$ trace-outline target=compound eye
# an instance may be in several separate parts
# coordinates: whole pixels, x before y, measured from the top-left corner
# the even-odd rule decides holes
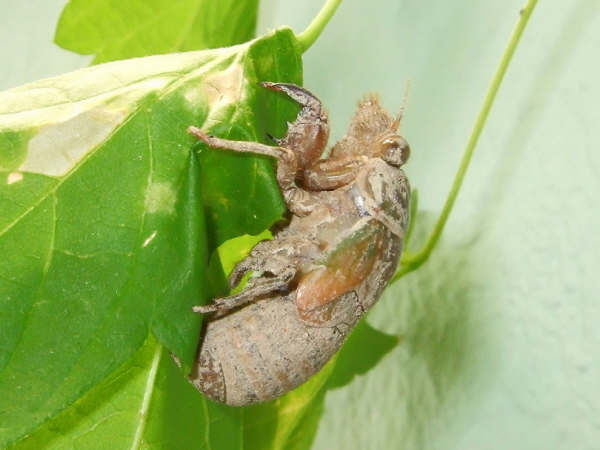
[[[401,164],[405,164],[408,160],[411,152],[410,147],[406,140],[403,138],[401,138],[400,143],[400,149],[402,154],[401,158],[402,162]]]
[[[384,151],[382,157],[388,164],[398,167],[406,163],[410,155],[410,147],[404,138],[398,136],[393,138],[386,138],[383,142]]]

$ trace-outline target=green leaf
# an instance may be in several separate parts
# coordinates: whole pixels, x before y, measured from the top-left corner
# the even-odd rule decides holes
[[[33,434],[12,447],[19,450],[43,449],[105,448],[108,444],[112,448],[153,449],[192,448],[205,449],[218,448],[226,440],[230,449],[241,448],[241,436],[238,430],[239,412],[210,402],[198,394],[191,384],[187,382],[162,346],[154,338],[150,338],[123,366],[68,409],[36,430]]]
[[[226,138],[269,143],[266,135],[283,136],[287,128],[287,121],[294,121],[299,109],[296,103],[282,95],[275,95],[270,91],[257,87],[256,82],[264,80],[285,80],[297,84],[302,84],[300,49],[292,33],[289,29],[286,33],[277,33],[269,39],[260,39],[248,48],[247,56],[243,61],[245,73],[253,80],[248,87],[243,103],[227,96],[227,87],[239,82],[237,74],[232,69],[224,70],[217,76],[207,81],[208,96],[219,105],[218,114],[207,119],[206,124],[213,134]],[[279,188],[273,176],[274,162],[268,158],[217,150],[206,149],[205,145],[198,145],[202,150],[199,157],[210,250],[214,250],[226,240],[245,234],[257,235],[280,219],[286,210]]]
[[[200,167],[190,150],[197,142],[184,131],[192,123],[222,136],[238,137],[242,130],[246,139],[257,140],[263,132],[282,133],[286,117],[293,118],[297,108],[281,96],[266,95],[257,83],[262,80],[282,80],[301,83],[301,60],[295,37],[288,28],[248,44],[230,49],[151,57],[108,64],[27,85],[0,94],[0,143],[9,143],[0,150],[0,203],[4,211],[0,219],[0,312],[1,316],[0,347],[0,446],[15,440],[71,404],[132,356],[151,332],[188,367],[193,360],[201,318],[191,312],[191,306],[202,302],[206,289],[204,270],[208,254],[206,234],[210,250],[226,237],[264,229],[280,217],[284,208],[272,171],[273,161],[203,149]],[[201,210],[210,212],[206,231]]]
[[[63,48],[79,53],[96,55],[92,63],[98,63],[148,55],[223,47],[245,42],[254,37],[258,4],[258,0],[174,0],[167,2],[160,0],[121,0],[117,2],[101,0],[70,0],[62,12],[56,31],[55,42]]]

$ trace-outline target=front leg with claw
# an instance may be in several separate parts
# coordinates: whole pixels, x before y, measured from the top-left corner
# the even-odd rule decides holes
[[[262,298],[277,291],[285,291],[296,274],[296,269],[292,267],[287,267],[275,276],[268,277],[264,275],[249,281],[247,286],[240,292],[226,297],[216,298],[211,304],[198,306],[193,306],[193,311],[199,313],[210,313],[220,311],[227,311]]]
[[[297,186],[295,180],[298,166],[296,156],[292,150],[282,147],[274,147],[255,142],[236,141],[218,138],[206,135],[202,130],[193,126],[189,126],[187,131],[199,139],[211,148],[231,150],[239,152],[259,154],[273,157],[277,159],[277,181],[289,211],[298,216],[306,216],[313,210],[314,206],[319,204],[319,198],[317,194],[309,192]]]

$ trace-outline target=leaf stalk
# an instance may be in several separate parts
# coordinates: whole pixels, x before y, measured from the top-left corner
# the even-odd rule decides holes
[[[340,4],[342,0],[327,0],[325,4],[307,28],[303,32],[299,33],[296,37],[301,47],[303,53],[307,51],[314,43],[320,35]]]
[[[393,283],[406,274],[415,270],[426,262],[439,239],[454,205],[474,152],[475,148],[499,89],[523,32],[538,0],[528,0],[527,4],[520,12],[520,17],[511,35],[489,87],[468,141],[457,172],[441,213],[432,232],[423,248],[415,254],[406,254],[401,258],[400,267],[392,280]]]

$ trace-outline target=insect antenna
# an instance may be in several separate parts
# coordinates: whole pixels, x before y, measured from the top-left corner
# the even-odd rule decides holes
[[[397,130],[404,113],[406,107],[407,101],[408,96],[410,88],[410,80],[406,81],[406,85],[403,98],[402,105],[399,112],[397,116],[394,120],[392,124],[392,128],[393,130]]]

